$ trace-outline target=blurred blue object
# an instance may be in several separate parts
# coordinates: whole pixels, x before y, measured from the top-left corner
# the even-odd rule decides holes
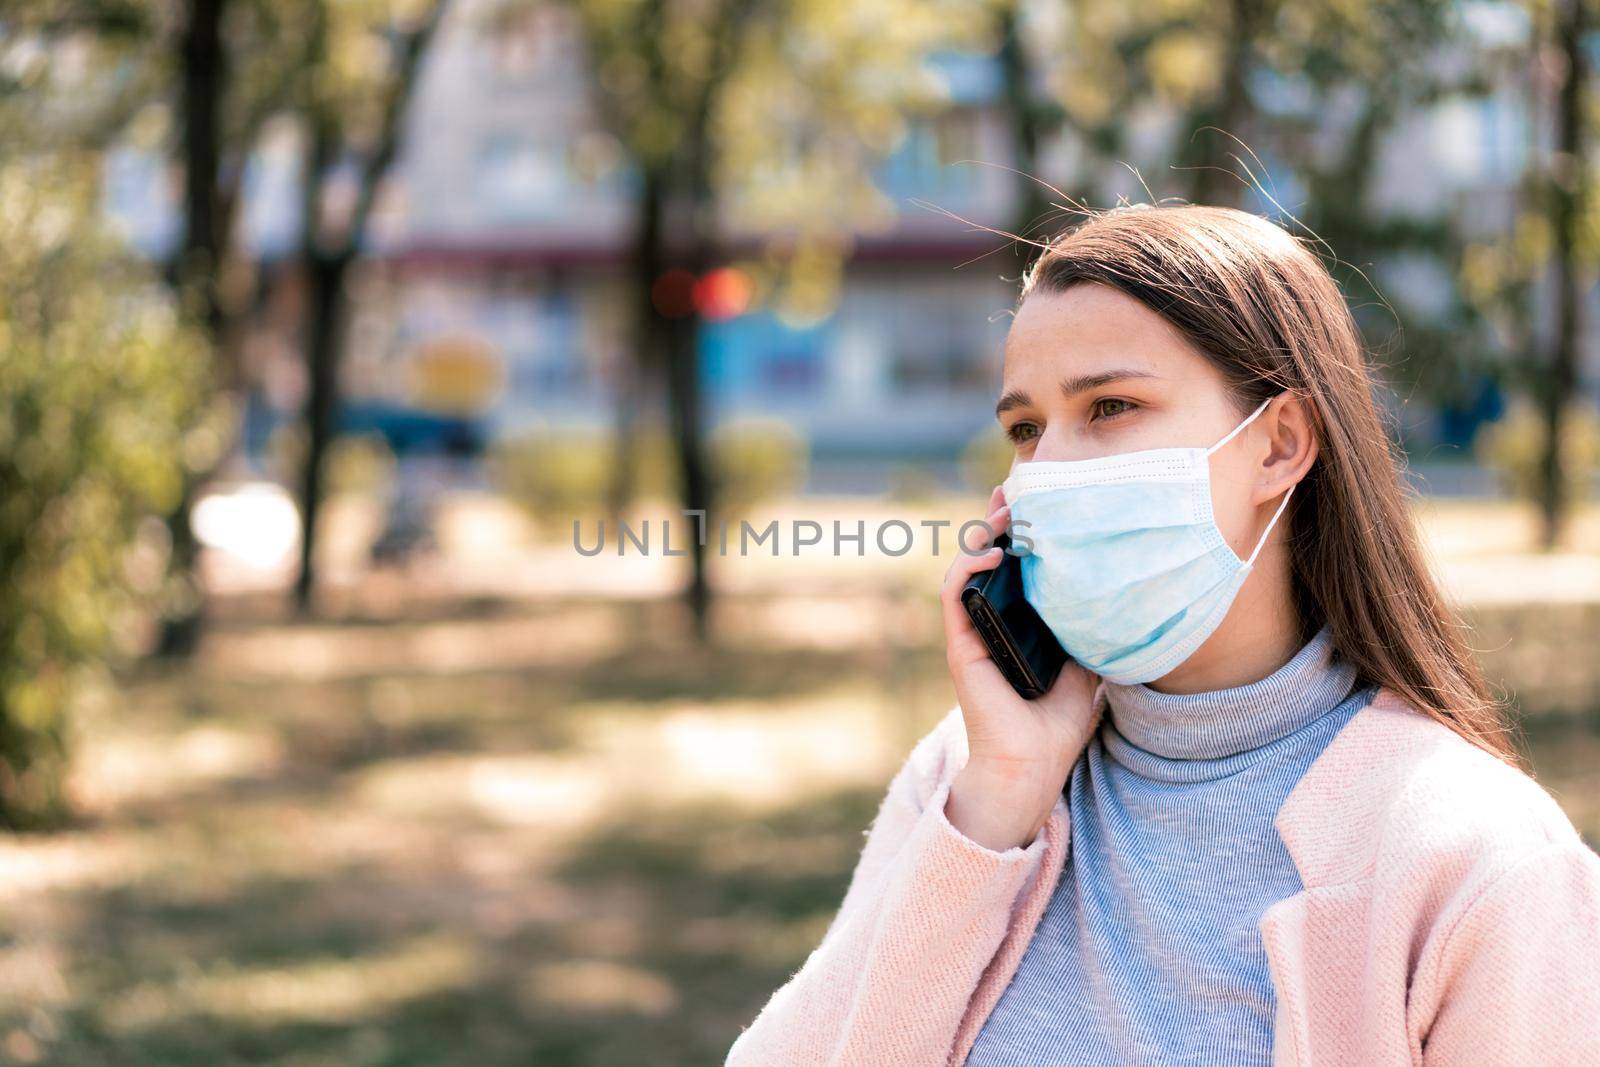
[[[478,420],[462,416],[443,415],[379,401],[363,401],[343,404],[336,422],[337,432],[341,435],[376,433],[382,436],[395,455],[436,454],[461,457],[482,455],[487,437]]]
[[[1503,391],[1497,382],[1486,376],[1480,379],[1477,389],[1460,402],[1441,402],[1438,413],[1438,429],[1441,445],[1464,450],[1469,450],[1480,427],[1499,418],[1504,414],[1506,405]]]

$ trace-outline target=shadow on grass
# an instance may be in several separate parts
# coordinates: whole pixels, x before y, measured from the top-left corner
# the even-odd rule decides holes
[[[86,831],[151,858],[98,881],[67,880],[25,902],[40,922],[0,912],[0,951],[23,961],[43,951],[41,994],[0,973],[0,1063],[134,1067],[408,1067],[414,1065],[593,1067],[721,1063],[738,1032],[815,946],[842,898],[882,789],[819,792],[762,815],[715,803],[641,810],[565,844],[543,840],[538,831],[423,797],[411,808],[362,788],[367,772],[431,758],[491,754],[561,756],[582,743],[584,717],[597,711],[644,720],[684,706],[800,706],[817,694],[847,688],[874,705],[906,665],[874,649],[839,651],[729,643],[702,650],[683,644],[671,629],[675,607],[642,603],[617,606],[626,640],[556,663],[461,671],[412,670],[314,680],[145,666],[124,677],[112,726],[127,737],[127,755],[166,769],[189,740],[211,736],[273,758],[216,776],[179,774],[147,792],[124,791]],[[501,604],[422,616],[431,620],[514,614]],[[382,639],[391,620],[358,623]]]
[[[848,789],[820,795],[774,813],[759,815],[706,804],[644,813],[591,834],[558,870],[563,881],[589,895],[636,892],[636,922],[640,938],[631,957],[634,963],[667,978],[678,991],[686,1016],[667,1022],[661,1035],[686,1056],[649,1062],[721,1063],[738,1032],[809,955],[835,914],[882,796],[881,789]],[[562,946],[576,956],[594,950],[575,937]]]
[[[443,674],[422,671],[313,681],[296,679],[233,679],[199,674],[128,680],[122,691],[140,707],[140,736],[214,726],[269,737],[283,749],[283,775],[297,788],[391,760],[439,755],[508,752],[556,755],[576,748],[587,716],[602,706],[608,714],[653,716],[669,705],[692,704],[712,711],[721,706],[802,701],[820,693],[845,687],[870,696],[894,681],[875,653],[715,646],[704,649],[662,648],[645,641],[632,648],[558,666]]]
[[[71,999],[46,1013],[11,1000],[0,1012],[0,1036],[33,1035],[39,1063],[60,1067],[239,1067],[264,1064],[399,1067],[418,1065],[597,1067],[720,1063],[738,1031],[813,948],[841,899],[881,793],[864,788],[830,793],[762,817],[707,805],[641,813],[588,835],[547,871],[580,905],[568,920],[493,921],[481,904],[499,891],[478,883],[457,855],[399,872],[352,863],[285,875],[237,869],[223,886],[191,881],[177,869],[116,887],[76,893],[62,904],[72,917],[59,937]],[[7,928],[3,947],[17,944],[27,933]],[[507,838],[507,848],[528,848],[537,843]]]

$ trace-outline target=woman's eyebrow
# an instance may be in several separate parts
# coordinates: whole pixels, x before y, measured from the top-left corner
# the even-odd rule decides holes
[[[1069,398],[1077,394],[1118,381],[1132,379],[1156,379],[1161,376],[1145,371],[1126,369],[1120,369],[1064,379],[1061,384],[1062,393]],[[1030,406],[1032,402],[1026,392],[1014,389],[1006,392],[1000,398],[995,409],[996,417],[1014,408]]]
[[[1119,369],[1099,373],[1077,376],[1064,379],[1061,384],[1062,393],[1069,398],[1079,393],[1104,386],[1113,382],[1130,379],[1154,379],[1160,376],[1144,371],[1129,369]]]
[[[998,401],[995,411],[997,417],[1009,410],[1020,407],[1026,407],[1030,405],[1031,401],[1027,394],[1020,390],[1010,390],[1003,394]]]

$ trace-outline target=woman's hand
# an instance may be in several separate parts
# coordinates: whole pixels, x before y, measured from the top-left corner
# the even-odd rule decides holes
[[[976,842],[997,850],[1030,844],[1047,819],[1073,767],[1099,724],[1092,700],[1099,678],[1071,661],[1065,664],[1050,690],[1036,700],[1024,700],[1006,681],[960,603],[961,592],[972,575],[998,566],[1005,549],[991,546],[983,554],[969,554],[981,546],[970,542],[964,552],[958,543],[956,557],[945,577],[941,594],[948,664],[964,719],[970,758],[953,783],[945,814],[954,826]],[[998,486],[990,498],[987,525],[995,536],[1006,531],[1011,515]]]

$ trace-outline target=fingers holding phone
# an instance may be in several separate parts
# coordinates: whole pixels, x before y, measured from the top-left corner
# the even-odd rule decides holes
[[[985,645],[962,604],[961,594],[972,575],[994,569],[1003,559],[1003,550],[993,545],[994,538],[1006,532],[1010,513],[998,486],[991,495],[989,513],[985,521],[987,531],[970,528],[969,542],[976,541],[982,533],[984,544],[957,544],[955,558],[945,574],[941,589],[941,606],[947,645],[947,660],[953,675],[972,668],[983,674],[985,664],[989,672],[998,673]],[[958,679],[958,695],[962,682]]]
[[[1010,513],[1000,487],[990,497],[986,551],[976,555],[960,550],[947,572],[941,593],[949,668],[966,724],[971,761],[976,773],[992,778],[1037,780],[1037,787],[1053,798],[1097,725],[1092,699],[1099,679],[1068,659],[1022,596],[1020,579],[1014,571],[996,575],[993,580],[972,583],[991,591],[995,601],[975,607],[998,607],[998,612],[977,612],[987,622],[988,640],[979,632],[962,598],[972,576],[1019,566],[1016,557],[1007,560],[1003,549],[992,545],[993,539],[1008,532]],[[1012,655],[1007,665],[1014,680],[1032,665],[1040,689],[1012,682],[995,660],[1009,641],[997,639],[995,622],[1008,634]],[[1045,642],[1054,655],[1045,655]]]

